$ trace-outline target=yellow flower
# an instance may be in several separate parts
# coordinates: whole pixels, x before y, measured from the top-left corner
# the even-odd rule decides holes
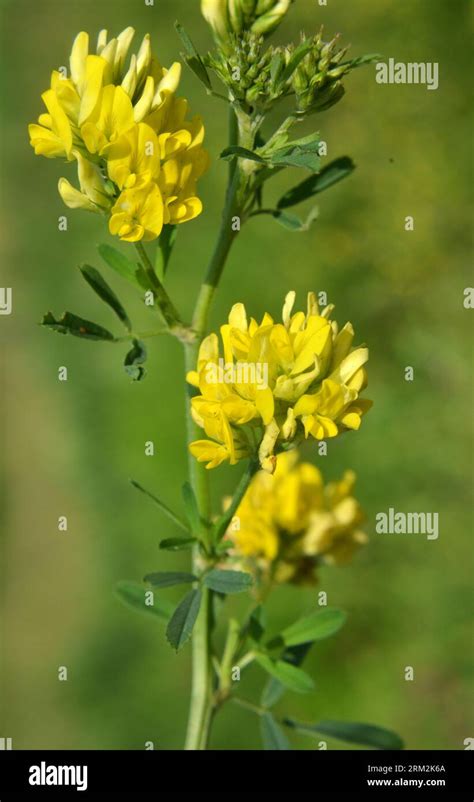
[[[149,183],[143,187],[124,190],[111,210],[111,216],[109,224],[109,230],[114,235],[118,235],[122,241],[136,242],[142,239],[146,241],[151,240],[159,236],[163,226],[163,203],[160,191],[155,183]]]
[[[208,155],[203,148],[204,126],[199,116],[187,120],[187,101],[176,96],[182,68],[177,61],[167,70],[152,55],[149,34],[145,36],[136,54],[128,55],[135,32],[131,26],[109,41],[107,30],[100,31],[95,54],[90,52],[89,37],[85,31],[77,35],[71,51],[69,76],[53,70],[50,89],[41,95],[48,111],[29,127],[31,143],[37,154],[77,160],[81,190],[74,189],[65,177],[60,180],[59,191],[67,206],[94,211],[114,207],[108,228],[127,241],[157,238],[164,224],[179,224],[194,219],[203,210],[195,184],[208,167]],[[138,191],[130,195],[122,193],[133,189]],[[85,160],[91,165],[87,172]]]
[[[259,325],[253,318],[248,322],[244,304],[236,304],[231,310],[227,324],[221,327],[223,351],[222,357],[217,334],[211,334],[203,340],[199,351],[197,369],[188,374],[188,382],[201,391],[191,400],[193,418],[214,442],[200,441],[199,449],[191,443],[191,452],[202,461],[206,461],[206,451],[220,445],[219,454],[233,464],[243,457],[258,453],[261,466],[270,473],[275,469],[277,453],[295,446],[304,438],[312,437],[318,440],[334,437],[350,429],[358,429],[363,415],[373,403],[359,396],[367,384],[366,365],[369,350],[365,347],[352,348],[354,332],[349,322],[340,331],[337,322],[329,320],[334,307],[329,306],[320,312],[314,293],[308,293],[307,311],[292,313],[296,293],[290,291],[285,300],[282,323],[277,323],[266,313]]]
[[[355,474],[348,470],[340,481],[325,484],[320,471],[309,463],[298,463],[295,451],[279,456],[276,473],[272,476],[262,470],[255,475],[226,536],[235,544],[234,560],[257,575],[261,582],[293,582],[299,584],[316,582],[315,569],[320,564],[341,564],[350,560],[356,550],[369,540],[360,527],[365,517],[359,504],[352,494],[355,482]]]

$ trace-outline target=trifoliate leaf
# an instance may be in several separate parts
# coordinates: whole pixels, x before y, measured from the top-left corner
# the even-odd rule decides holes
[[[333,161],[322,169],[318,174],[311,176],[285,193],[278,202],[277,209],[284,209],[293,206],[310,198],[333,185],[352,173],[355,169],[355,165],[349,157],[342,157]]]
[[[290,750],[291,748],[288,740],[285,734],[274,718],[270,713],[265,713],[260,718],[261,737],[265,750],[277,751],[282,750]]]
[[[392,731],[373,725],[363,723],[325,720],[312,724],[305,724],[292,719],[285,719],[283,723],[287,726],[307,735],[314,737],[326,736],[339,740],[377,749],[390,750],[399,750],[404,748],[404,744],[399,735]]]
[[[100,272],[90,265],[84,265],[80,267],[81,273],[85,280],[98,296],[102,300],[112,309],[128,331],[131,331],[131,323],[123,306],[117,296],[101,275]]]
[[[140,381],[146,377],[146,371],[143,365],[145,363],[147,356],[147,352],[144,344],[140,340],[134,339],[132,348],[126,355],[124,362],[124,368],[133,381]]]
[[[287,688],[299,693],[307,693],[314,689],[314,684],[312,678],[302,670],[282,660],[274,660],[263,654],[258,654],[255,658],[256,662],[268,673],[280,682]]]
[[[167,638],[172,647],[178,651],[186,642],[190,637],[199,612],[202,594],[200,590],[196,589],[191,591],[184,597],[175,610],[169,622],[166,632]]]
[[[172,612],[173,608],[173,604],[163,599],[158,599],[153,591],[145,588],[138,583],[129,581],[122,581],[116,584],[115,592],[118,598],[129,607],[143,613],[151,614],[163,619],[168,619]]]
[[[261,705],[264,707],[271,707],[277,703],[286,690],[285,686],[278,680],[274,677],[271,677],[264,687],[261,697]],[[300,666],[303,662],[312,645],[310,642],[302,645],[296,646],[286,649],[281,657],[282,661],[290,664],[294,666]]]
[[[50,311],[43,318],[41,324],[61,334],[68,334],[86,339],[108,341],[115,341],[115,337],[111,332],[99,325],[68,312],[64,313],[59,320],[55,319]]]
[[[144,581],[149,583],[156,587],[169,587],[180,584],[192,583],[198,579],[195,575],[184,572],[155,572],[149,574],[144,577]]]
[[[205,586],[216,592],[226,594],[233,594],[243,592],[249,589],[253,583],[252,576],[245,572],[230,570],[212,569],[203,579]]]

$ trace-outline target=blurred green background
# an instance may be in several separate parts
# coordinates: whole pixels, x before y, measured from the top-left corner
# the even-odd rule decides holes
[[[329,159],[349,154],[359,167],[352,176],[320,197],[320,218],[308,234],[291,234],[270,218],[251,220],[234,247],[211,318],[218,327],[232,303],[243,300],[256,318],[266,310],[277,316],[286,292],[294,288],[302,305],[308,289],[325,290],[341,324],[350,318],[360,341],[370,344],[370,394],[376,404],[359,432],[329,443],[329,456],[318,461],[327,479],[337,478],[348,466],[358,473],[357,493],[366,510],[370,543],[348,567],[323,569],[316,589],[281,588],[269,603],[270,620],[275,628],[314,608],[319,590],[327,591],[329,604],[347,609],[350,621],[338,636],[315,647],[306,665],[318,684],[311,698],[287,694],[278,709],[309,721],[321,717],[373,722],[399,731],[409,748],[460,749],[472,732],[470,620],[472,609],[471,427],[472,423],[472,312],[463,308],[463,289],[469,285],[470,161],[469,43],[472,3],[462,0],[332,0],[323,8],[314,0],[297,0],[275,40],[286,42],[324,23],[327,35],[340,31],[355,56],[374,51],[401,61],[440,62],[440,87],[376,85],[374,66],[359,69],[347,79],[344,101],[311,122],[328,143]],[[181,47],[172,24],[179,18],[202,51],[212,44],[196,0],[158,0],[150,7],[137,0],[2,1],[2,86],[5,109],[2,124],[2,285],[13,287],[14,313],[0,320],[4,412],[2,576],[3,631],[1,735],[12,737],[14,748],[142,748],[151,739],[157,748],[182,748],[190,686],[190,646],[176,656],[165,642],[163,626],[122,606],[112,592],[117,579],[139,579],[151,569],[186,568],[188,557],[159,553],[159,538],[178,534],[157,509],[128,485],[132,476],[179,510],[186,468],[183,367],[179,344],[167,339],[150,341],[147,380],[133,385],[121,369],[125,348],[57,336],[36,326],[44,312],[70,310],[114,328],[114,320],[82,280],[76,266],[85,261],[100,267],[95,245],[109,239],[99,218],[70,211],[68,233],[57,231],[58,216],[66,212],[55,188],[60,174],[74,180],[72,166],[34,156],[27,139],[27,123],[36,120],[52,68],[66,64],[71,44],[78,30],[118,32],[128,25],[152,34],[155,51],[165,66],[177,58]],[[168,289],[188,316],[219,224],[227,168],[217,157],[226,143],[226,115],[222,103],[207,97],[193,75],[184,70],[182,92],[205,120],[213,167],[200,185],[206,213],[180,231]],[[375,535],[375,513],[389,509],[439,512],[440,538],[430,542],[422,535]],[[252,714],[230,705],[218,716],[211,744],[219,748],[259,748],[258,725]],[[143,330],[153,318],[128,286],[109,271],[107,277]],[[226,467],[212,473],[214,503],[234,488],[240,469]],[[242,696],[256,698],[265,676],[256,668],[242,680]],[[304,176],[294,170],[274,179],[275,197]],[[56,530],[59,515],[69,517],[68,533]],[[314,743],[295,737],[294,748],[314,749]],[[146,440],[155,441],[155,457],[143,454]],[[68,666],[68,682],[58,682],[58,666]],[[404,232],[405,216],[415,217],[415,231]],[[57,381],[58,367],[68,366],[68,382]],[[404,666],[414,667],[414,682],[404,681]],[[403,380],[407,365],[414,367],[414,382]]]

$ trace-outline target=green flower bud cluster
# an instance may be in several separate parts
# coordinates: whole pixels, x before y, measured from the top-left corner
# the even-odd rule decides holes
[[[291,91],[291,80],[280,81],[281,74],[289,58],[285,48],[266,47],[263,36],[248,32],[238,36],[233,34],[229,39],[229,49],[225,54],[221,49],[209,54],[205,60],[206,66],[213,70],[228,89],[232,100],[236,100],[245,106],[265,111],[269,110],[276,100]]]
[[[204,17],[212,27],[216,40],[225,47],[232,35],[240,35],[246,31],[260,35],[267,36],[276,29],[286,14],[293,0],[201,0],[201,7]]]

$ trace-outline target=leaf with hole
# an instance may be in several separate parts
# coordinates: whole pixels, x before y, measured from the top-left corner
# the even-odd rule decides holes
[[[42,319],[41,325],[51,329],[61,334],[71,335],[85,339],[100,341],[116,341],[114,335],[108,330],[101,326],[69,312],[65,312],[58,321],[50,311]]]
[[[177,651],[183,646],[190,637],[199,612],[202,594],[200,590],[194,589],[184,597],[176,608],[168,624],[166,631],[167,638],[171,646]]]
[[[134,339],[132,349],[125,355],[124,366],[125,370],[132,380],[133,381],[140,381],[144,379],[146,375],[146,371],[144,364],[147,358],[147,352],[144,344],[140,340]]]

